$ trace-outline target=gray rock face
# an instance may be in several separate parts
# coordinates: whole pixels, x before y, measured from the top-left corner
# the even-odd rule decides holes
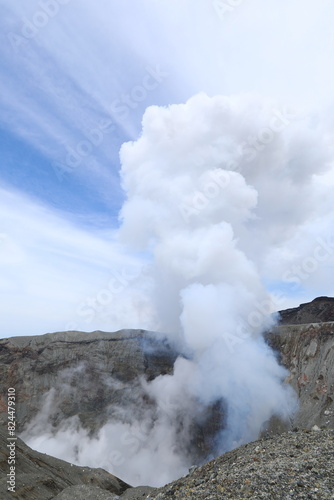
[[[42,405],[47,391],[53,390],[53,405],[59,409],[53,417],[55,426],[62,419],[78,415],[82,425],[93,431],[99,429],[105,422],[112,406],[124,406],[137,403],[138,393],[135,389],[139,376],[144,376],[149,380],[161,374],[171,373],[177,355],[162,337],[139,330],[124,330],[114,333],[96,331],[91,333],[75,332],[61,332],[39,336],[21,337],[0,340],[0,413],[6,409],[7,387],[15,388],[17,399],[17,431],[22,430],[24,426],[38,411]]]
[[[275,332],[268,335],[268,342],[279,354],[281,363],[289,369],[290,374],[286,382],[294,388],[299,398],[299,410],[294,419],[292,425],[298,427],[310,429],[315,425],[325,428],[334,428],[334,322],[297,325],[283,325],[277,328]]]
[[[40,336],[18,337],[0,340],[0,405],[6,410],[7,387],[14,387],[16,392],[16,413],[17,432],[21,433],[43,407],[44,416],[26,432],[30,435],[31,429],[35,436],[45,432],[46,426],[52,425],[52,433],[62,423],[73,416],[77,419],[76,428],[83,428],[95,436],[107,421],[131,423],[135,420],[142,421],[148,411],[153,424],[155,405],[142,388],[141,379],[150,380],[160,375],[172,372],[175,361],[178,355],[161,335],[140,330],[123,330],[115,333],[97,332],[60,332]],[[175,443],[184,453],[188,453],[196,463],[203,461],[212,450],[214,437],[221,427],[222,415],[221,407],[218,403],[206,409],[205,416],[199,422],[182,414],[174,416],[178,421],[180,439]],[[190,420],[191,431],[182,439],[183,428]],[[0,419],[4,423],[7,416],[2,412]],[[169,413],[168,400],[163,410]]]
[[[94,469],[72,465],[66,462],[35,451],[30,448],[18,438],[15,442],[15,492],[8,491],[7,476],[9,472],[8,455],[8,430],[0,426],[0,496],[1,500],[23,499],[46,500],[55,498],[66,499],[77,499],[111,500],[120,495],[131,486],[102,469]],[[79,496],[80,491],[85,494]],[[57,496],[61,493],[65,496]],[[67,495],[73,493],[72,497]]]

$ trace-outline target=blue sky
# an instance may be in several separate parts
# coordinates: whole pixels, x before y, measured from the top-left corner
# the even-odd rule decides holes
[[[119,149],[124,142],[136,140],[140,134],[142,115],[147,107],[153,105],[165,106],[184,102],[200,91],[212,96],[253,92],[297,108],[306,116],[322,123],[327,137],[332,135],[334,33],[331,24],[334,8],[330,0],[317,4],[307,0],[245,0],[241,2],[201,0],[103,0],[83,2],[79,0],[1,0],[1,34],[0,125],[1,143],[0,196],[1,336],[40,334],[71,327],[90,331],[96,328],[112,329],[115,323],[97,315],[86,322],[82,305],[88,297],[96,297],[116,275],[135,274],[145,263],[145,256],[139,256],[122,247],[117,239],[118,215],[124,199],[119,173]],[[329,260],[300,287],[289,288],[274,277],[267,280],[269,287],[284,291],[285,305],[291,305],[319,294],[332,294],[328,277],[333,262]],[[327,235],[332,221],[324,220],[324,231]],[[140,326],[136,318],[123,327]],[[128,312],[124,309],[119,323],[125,322]],[[333,176],[329,175],[326,182],[332,182]]]

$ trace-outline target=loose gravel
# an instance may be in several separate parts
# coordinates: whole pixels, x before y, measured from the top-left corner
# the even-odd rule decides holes
[[[266,499],[270,500],[321,499],[334,499],[334,430],[320,430],[290,432],[266,439],[258,440],[226,453],[219,457],[198,468],[188,475],[153,492],[146,498],[151,500],[174,499],[205,500],[228,499]]]

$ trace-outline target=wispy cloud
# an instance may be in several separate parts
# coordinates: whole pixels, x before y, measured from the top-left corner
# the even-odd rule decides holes
[[[102,0],[97,4],[75,0],[36,0],[29,2],[4,0],[2,4],[0,53],[2,76],[0,80],[1,109],[0,126],[15,138],[20,159],[1,163],[4,180],[41,200],[43,208],[32,209],[33,203],[7,185],[0,207],[4,216],[0,233],[6,235],[0,246],[1,257],[15,261],[2,274],[1,281],[12,294],[7,310],[17,311],[17,297],[21,297],[21,304],[32,324],[38,301],[44,305],[45,318],[55,318],[44,323],[44,329],[59,328],[55,305],[57,301],[72,312],[90,293],[94,298],[110,279],[101,269],[112,257],[104,237],[84,232],[81,225],[100,226],[105,214],[106,225],[116,218],[123,199],[119,176],[119,148],[123,142],[136,139],[140,133],[142,115],[148,106],[184,102],[194,94],[204,90],[209,95],[254,91],[306,110],[318,107],[327,108],[332,101],[333,75],[330,59],[334,49],[334,36],[331,24],[334,8],[330,0],[315,5],[311,0],[284,3],[273,0],[225,1],[227,5],[238,5],[221,18],[217,13],[214,2],[198,0],[144,0],[140,3],[129,0]],[[289,210],[279,210],[278,190],[272,189],[274,210],[282,215],[281,226],[289,220]],[[274,254],[265,263],[274,270],[273,277],[281,278]],[[327,117],[327,141],[332,140],[334,127],[332,119]],[[286,253],[284,268],[292,266],[292,241],[290,251]],[[309,201],[305,196],[299,205],[300,212],[308,210]],[[319,221],[332,211],[329,206],[318,211]],[[315,126],[323,114],[309,114]],[[30,154],[28,149],[42,153],[43,161]],[[285,199],[292,203],[291,189],[284,190]],[[260,206],[258,212],[263,219],[269,215]],[[60,218],[53,206],[64,211]],[[29,269],[37,269],[38,281]],[[249,252],[257,253],[256,241]],[[96,205],[100,206],[98,223],[96,217]],[[328,229],[332,218],[329,214],[326,219]],[[278,225],[273,223],[272,238]],[[92,255],[98,255],[99,266]],[[53,281],[59,285],[48,288]],[[7,224],[15,220],[13,228]]]
[[[135,138],[140,129],[141,115],[149,104],[169,104],[187,99],[193,94],[203,90],[211,94],[255,90],[289,101],[308,103],[331,98],[331,67],[327,64],[329,54],[334,45],[334,38],[329,21],[333,6],[327,1],[315,7],[313,2],[306,1],[301,12],[299,1],[293,1],[277,9],[275,0],[242,2],[223,20],[218,16],[213,3],[195,1],[173,2],[145,0],[140,5],[130,2],[101,1],[98,5],[83,4],[77,0],[62,2],[55,0],[48,9],[43,2],[4,2],[4,14],[1,21],[3,34],[1,52],[5,74],[0,83],[6,125],[58,164],[66,163],[67,148],[76,148],[102,120],[110,120],[116,125],[111,134],[92,153],[95,162],[84,161],[72,174],[88,183],[91,178],[99,178],[101,190],[107,178],[117,179],[117,154],[122,141]],[[143,83],[149,65],[153,67],[159,66],[168,77],[128,107],[128,113],[121,112],[115,102],[123,102],[125,96]],[[116,160],[110,165],[110,157]]]
[[[74,0],[63,5],[54,1],[58,7],[56,15],[48,16],[43,3],[6,5],[6,14],[2,20],[4,37],[1,49],[5,74],[0,85],[3,102],[3,115],[4,125],[44,154],[50,160],[50,175],[54,175],[55,162],[64,173],[70,173],[87,184],[93,182],[98,195],[106,192],[105,185],[117,190],[118,151],[122,141],[137,137],[142,112],[161,92],[166,79],[158,81],[152,79],[144,94],[139,95],[133,105],[123,104],[123,112],[114,104],[140,86],[150,67],[154,69],[160,62],[144,55],[138,59],[120,35],[120,23],[129,22],[129,13],[124,8],[106,3],[100,4],[98,9],[80,4]],[[90,139],[92,131],[101,128],[102,122],[110,125],[104,139],[86,155],[81,155],[80,168],[66,170],[68,151],[80,149],[80,144]],[[128,113],[124,113],[124,105],[127,109]]]
[[[61,214],[55,214],[46,207],[16,193],[1,189],[0,203],[1,223],[0,257],[1,277],[0,284],[2,292],[1,310],[2,326],[1,337],[28,334],[41,334],[47,331],[64,330],[69,322],[81,320],[75,315],[78,304],[84,299],[100,290],[110,278],[113,271],[139,265],[138,261],[126,253],[117,242],[113,232],[95,233],[85,231],[68,222]],[[92,330],[100,326],[95,322],[78,325],[87,330]],[[119,325],[109,325],[114,328]]]

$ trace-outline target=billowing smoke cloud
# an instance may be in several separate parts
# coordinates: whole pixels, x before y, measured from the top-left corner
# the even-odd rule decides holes
[[[129,197],[121,212],[122,221],[121,236],[126,242],[152,254],[153,291],[151,300],[155,305],[161,331],[170,332],[190,354],[190,359],[178,359],[173,377],[161,377],[151,383],[148,390],[158,400],[164,392],[178,395],[186,406],[194,399],[207,407],[222,399],[226,404],[226,422],[219,446],[220,451],[257,437],[265,422],[274,414],[287,418],[291,409],[291,394],[282,384],[285,373],[265,343],[261,335],[272,323],[270,298],[263,285],[258,266],[259,257],[252,259],[254,253],[265,255],[277,242],[283,243],[309,215],[310,209],[306,201],[312,191],[312,174],[325,169],[325,156],[303,119],[293,127],[296,115],[253,96],[210,98],[201,93],[182,105],[175,105],[168,108],[151,107],[144,114],[142,135],[138,141],[123,145],[121,152],[123,185]],[[262,253],[253,242],[255,238],[263,246]]]
[[[308,120],[283,107],[250,95],[212,98],[201,94],[180,105],[148,108],[144,116],[142,134],[137,141],[123,145],[121,152],[122,182],[128,198],[121,211],[120,240],[143,254],[151,263],[136,284],[136,293],[146,290],[142,302],[150,313],[149,326],[168,335],[183,354],[176,360],[173,374],[161,376],[150,382],[142,380],[137,390],[156,404],[123,413],[122,418],[114,414],[96,437],[85,436],[80,428],[73,430],[73,423],[66,422],[51,439],[60,440],[70,434],[78,443],[79,453],[62,456],[78,463],[105,467],[132,483],[161,484],[184,473],[194,460],[199,461],[256,438],[274,415],[288,421],[296,407],[295,395],[283,382],[287,374],[264,341],[262,334],[274,324],[273,305],[264,284],[263,270],[280,248],[284,249],[313,214],[313,208],[320,191],[314,189],[315,178],[326,171],[328,158],[321,134]],[[196,457],[194,436],[214,422],[216,426]],[[38,446],[51,452],[45,441]]]

